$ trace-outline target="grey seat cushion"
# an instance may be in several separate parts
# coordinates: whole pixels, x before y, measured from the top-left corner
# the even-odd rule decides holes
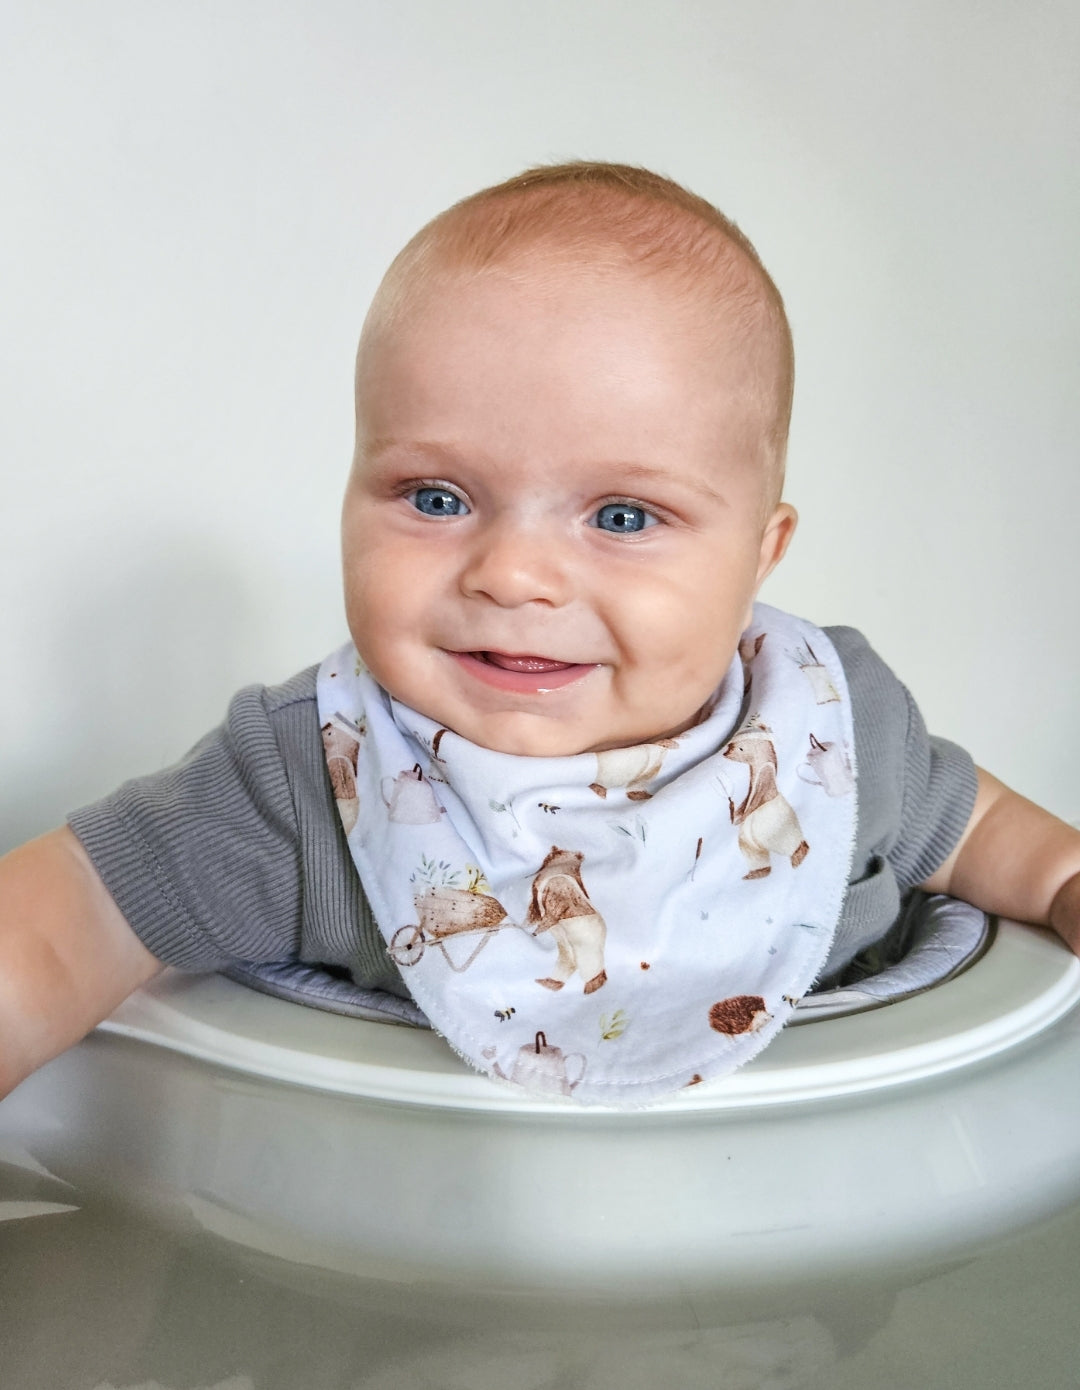
[[[942,895],[930,895],[912,892],[893,928],[878,942],[862,951],[836,975],[820,981],[800,1003],[792,1022],[796,1024],[885,1005],[922,992],[951,979],[977,960],[992,942],[996,921],[970,904]]]

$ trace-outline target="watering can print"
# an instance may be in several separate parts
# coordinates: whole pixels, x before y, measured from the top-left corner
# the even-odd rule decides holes
[[[537,1032],[533,1043],[522,1046],[512,1068],[510,1080],[533,1092],[552,1093],[569,1096],[584,1076],[587,1064],[584,1055],[580,1053],[564,1054],[558,1047],[548,1046],[544,1032]],[[575,1077],[571,1079],[567,1067],[572,1061],[581,1065]]]
[[[415,764],[413,769],[401,772],[395,777],[386,776],[382,779],[381,790],[391,821],[407,824],[426,824],[436,822],[445,809],[439,805],[432,787],[424,778],[419,764]]]
[[[806,761],[796,769],[800,780],[823,787],[829,797],[841,796],[853,790],[855,784],[849,759],[841,743],[827,743],[820,741],[811,732],[810,737],[811,746]]]

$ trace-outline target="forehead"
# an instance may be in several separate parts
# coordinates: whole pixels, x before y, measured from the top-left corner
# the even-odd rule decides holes
[[[583,274],[579,266],[572,273],[535,275],[489,270],[479,276],[447,276],[366,341],[358,372],[357,462],[415,476],[510,482],[533,489],[542,480],[590,490],[628,491],[647,496],[665,481],[717,499],[716,480],[724,475],[723,494],[758,499],[762,484],[762,433],[752,374],[736,348],[739,340],[654,278],[620,274]]]
[[[500,391],[561,391],[568,402],[581,396],[583,385],[595,393],[597,409],[609,394],[624,407],[630,393],[645,411],[651,403],[658,410],[688,409],[707,403],[731,416],[737,411],[754,414],[761,401],[761,373],[755,328],[735,306],[692,297],[668,276],[643,273],[623,264],[520,260],[476,272],[450,268],[425,276],[394,304],[392,313],[373,314],[364,330],[357,362],[358,423],[392,405],[430,406],[439,394],[497,405]]]

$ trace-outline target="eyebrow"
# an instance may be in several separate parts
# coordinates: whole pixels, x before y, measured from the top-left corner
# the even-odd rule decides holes
[[[677,485],[690,492],[726,506],[727,498],[704,481],[685,479],[649,465],[631,460],[604,459],[595,466],[618,475],[619,479]],[[436,441],[406,441],[387,436],[373,438],[360,452],[366,461],[377,464],[386,453],[399,452],[416,456],[427,456],[448,466],[463,466],[466,462],[460,450],[451,445]]]
[[[461,460],[460,452],[451,446],[432,441],[406,441],[387,436],[374,438],[365,444],[359,452],[368,460],[377,461],[385,454],[396,451],[412,454],[434,455],[451,462],[457,462]]]
[[[704,481],[685,479],[647,465],[630,461],[615,461],[609,465],[622,476],[632,479],[640,479],[644,481],[675,482],[688,490],[716,502],[726,505],[726,498]]]

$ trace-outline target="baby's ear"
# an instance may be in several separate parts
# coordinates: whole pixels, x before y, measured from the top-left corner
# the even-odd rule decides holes
[[[759,550],[759,560],[756,583],[758,588],[783,558],[796,528],[798,520],[797,512],[789,503],[781,502],[776,507],[769,518],[764,529]]]

